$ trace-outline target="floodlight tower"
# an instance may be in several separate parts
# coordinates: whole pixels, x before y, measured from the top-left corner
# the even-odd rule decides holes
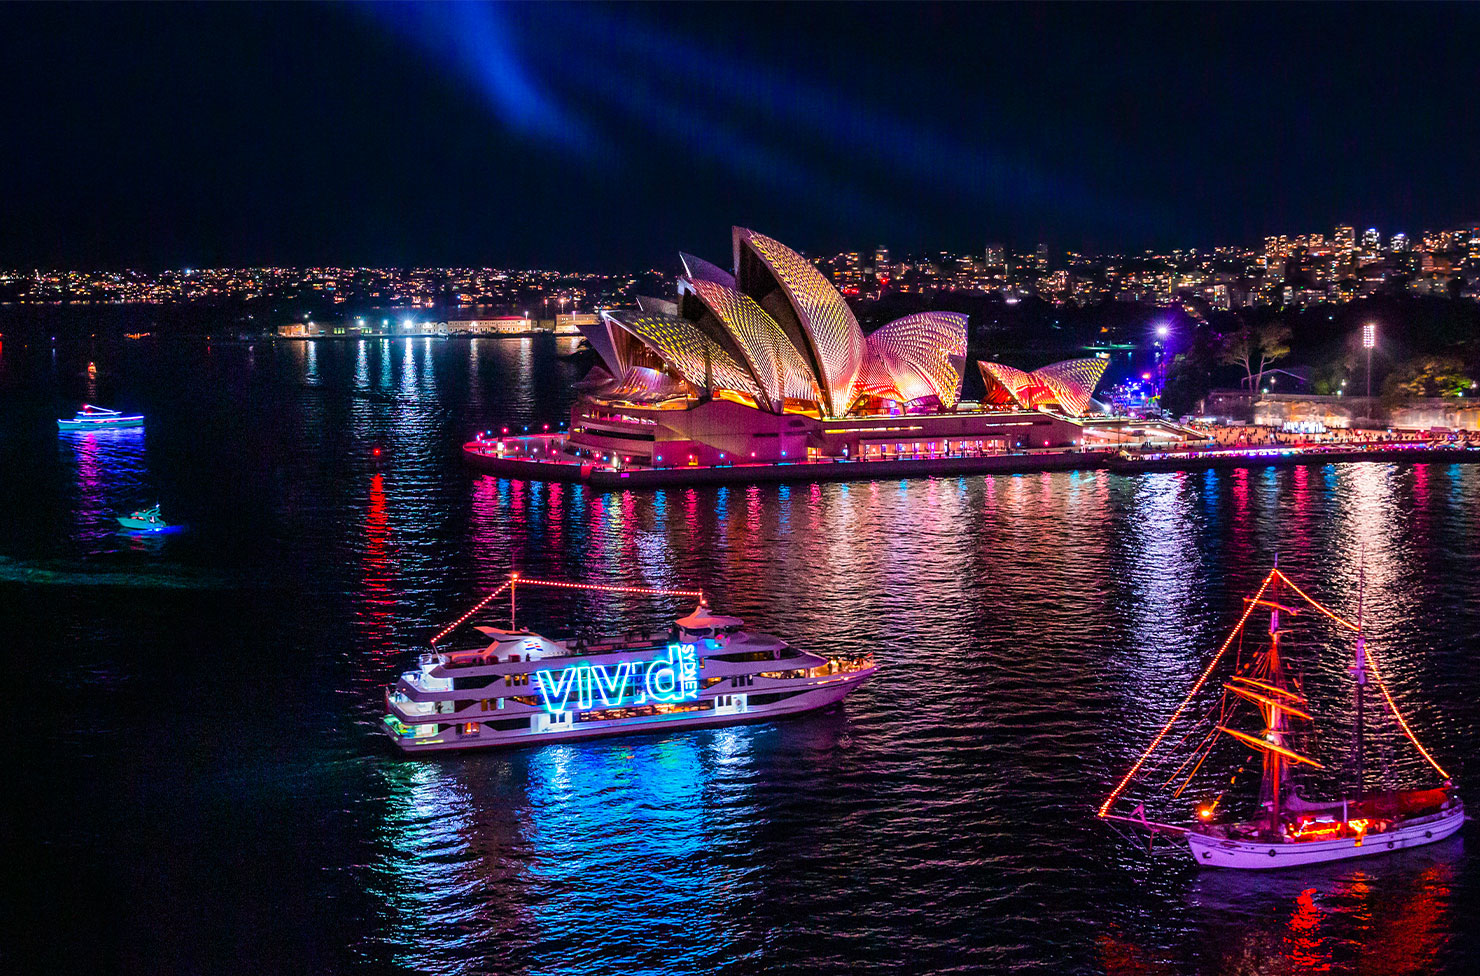
[[[1156,361],[1158,381],[1157,386],[1157,394],[1159,398],[1164,392],[1166,377],[1166,352],[1167,339],[1170,333],[1169,325],[1164,322],[1158,324],[1155,329],[1156,340],[1154,344],[1156,348]]]
[[[1370,419],[1372,415],[1371,406],[1371,373],[1372,351],[1375,345],[1375,323],[1369,321],[1363,325],[1363,346],[1366,352],[1367,394],[1367,413]]]

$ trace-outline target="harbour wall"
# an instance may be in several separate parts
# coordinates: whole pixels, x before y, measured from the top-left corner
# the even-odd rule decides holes
[[[845,481],[1106,469],[1119,474],[1363,462],[1415,463],[1480,463],[1480,449],[1393,445],[1335,449],[1263,448],[1244,451],[1192,451],[1169,453],[1124,454],[1112,451],[1051,451],[956,457],[931,457],[870,461],[833,461],[618,470],[593,465],[508,458],[465,449],[464,457],[472,467],[504,479],[581,482],[601,490],[655,488],[737,483]]]

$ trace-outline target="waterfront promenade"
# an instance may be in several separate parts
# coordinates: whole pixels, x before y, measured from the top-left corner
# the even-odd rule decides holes
[[[1197,471],[1213,469],[1360,462],[1437,463],[1480,463],[1480,447],[1464,442],[1435,441],[1413,436],[1366,440],[1346,439],[1312,443],[1249,443],[1202,448],[1108,449],[1050,448],[1012,452],[919,455],[865,460],[823,458],[784,463],[701,465],[655,468],[615,465],[574,458],[562,453],[564,434],[538,434],[468,442],[462,447],[466,461],[476,469],[505,479],[585,483],[601,489],[665,487],[730,483],[840,481],[1102,469],[1124,474],[1158,471]]]

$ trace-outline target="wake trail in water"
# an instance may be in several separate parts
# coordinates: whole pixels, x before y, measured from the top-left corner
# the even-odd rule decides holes
[[[85,568],[74,563],[27,563],[0,557],[0,583],[15,583],[24,585],[120,587],[124,588],[200,590],[225,588],[229,582],[213,575],[164,569],[128,570],[102,570]]]

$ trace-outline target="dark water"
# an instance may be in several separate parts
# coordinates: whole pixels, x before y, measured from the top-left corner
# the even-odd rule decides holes
[[[1281,566],[1338,607],[1354,605],[1358,554],[1365,548],[1372,643],[1428,745],[1465,786],[1480,720],[1476,664],[1480,467],[1336,466],[1129,478],[1098,473],[597,494],[580,487],[498,482],[465,471],[456,447],[471,429],[561,421],[578,368],[555,358],[554,340],[415,341],[314,344],[0,349],[0,605],[10,693],[5,832],[8,929],[0,960],[9,971],[570,973],[1139,972],[1474,972],[1477,871],[1464,837],[1428,849],[1348,866],[1260,877],[1198,874],[1179,851],[1147,857],[1093,822],[1093,809],[1196,676],[1278,548]],[[431,634],[514,568],[567,579],[705,587],[716,606],[810,648],[876,651],[882,676],[835,712],[786,722],[419,761],[398,760],[374,731],[382,687]],[[632,597],[520,601],[523,620],[558,632],[568,619],[625,627],[688,608]],[[147,432],[59,437],[52,420],[86,397],[147,412]],[[156,501],[188,530],[143,542],[115,533],[112,515]],[[1410,756],[1393,756],[1398,776],[1422,772]]]

